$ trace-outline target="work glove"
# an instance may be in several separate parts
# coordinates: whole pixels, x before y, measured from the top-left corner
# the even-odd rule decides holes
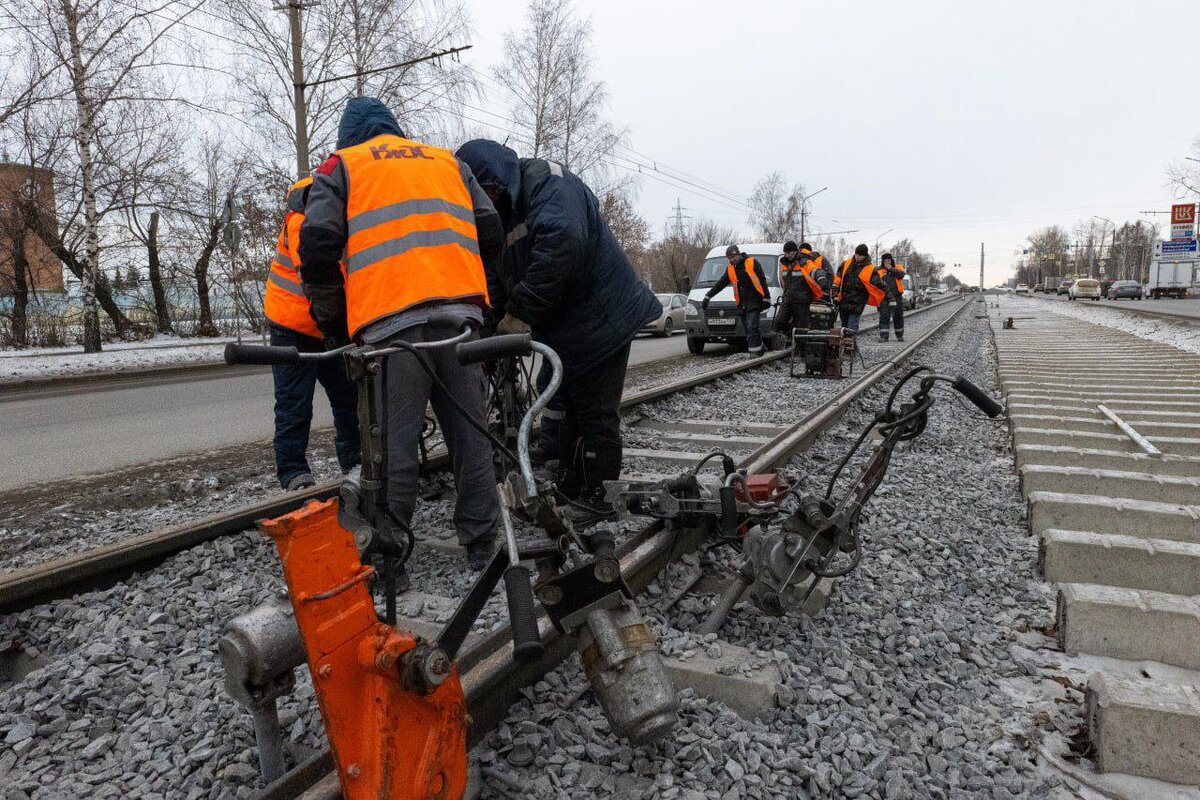
[[[506,314],[496,327],[496,334],[501,335],[530,333],[530,328],[529,324],[519,318],[510,314]]]
[[[334,339],[348,344],[350,339],[348,329],[345,293],[343,285],[304,284],[303,288],[305,295],[309,301],[309,310],[326,343]]]
[[[706,311],[709,306],[710,300],[709,296],[705,296],[701,302],[702,306]]]

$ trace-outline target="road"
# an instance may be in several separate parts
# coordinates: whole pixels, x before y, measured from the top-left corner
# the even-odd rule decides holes
[[[1163,298],[1155,299],[1147,298],[1139,301],[1131,300],[1111,300],[1089,301],[1079,300],[1074,302],[1111,307],[1124,311],[1146,314],[1176,316],[1192,319],[1200,319],[1200,298],[1177,299],[1169,298]],[[1033,295],[1053,300],[1069,301],[1067,296],[1045,295]]]
[[[227,446],[269,440],[273,431],[273,391],[270,373],[266,368],[239,368],[227,370],[206,369],[189,374],[85,383],[66,389],[55,387],[0,394],[0,493],[23,486],[126,467]],[[666,339],[641,337],[633,343],[630,366],[687,355],[686,339],[682,334]],[[333,424],[323,393],[318,392],[314,424],[321,427]],[[727,348],[710,346],[703,357],[729,353]]]

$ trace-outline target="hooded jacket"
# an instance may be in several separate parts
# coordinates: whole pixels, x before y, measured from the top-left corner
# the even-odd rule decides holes
[[[822,257],[820,253],[805,251],[800,251],[794,260],[797,266],[783,279],[784,298],[789,301],[797,301],[803,303],[810,303],[814,300],[812,288],[802,274],[802,270],[807,269],[810,262],[821,259],[820,264],[812,269],[810,276],[818,285],[824,293],[828,294],[833,281],[834,273],[827,260]]]
[[[347,203],[350,190],[349,176],[340,156],[335,152],[315,171],[299,239],[299,252],[302,265],[301,277],[316,318],[326,336],[339,335],[326,330],[331,324],[327,321],[337,310],[333,308],[340,300],[345,327],[344,277],[340,265],[348,240]],[[354,97],[348,103],[339,124],[337,145],[339,150],[362,144],[382,135],[406,136],[391,112],[378,98]],[[486,271],[490,262],[498,262],[503,246],[503,229],[495,208],[468,168],[459,160],[459,173],[471,197],[479,252]],[[362,338],[370,342],[380,341],[406,327],[424,322],[432,312],[430,303],[378,320],[364,329]],[[478,307],[463,303],[454,303],[451,310],[482,321]]]
[[[868,292],[861,279],[861,273],[864,268],[873,266],[869,258],[860,264],[856,264],[851,257],[839,270],[839,275],[835,283],[839,286],[838,293],[838,303],[841,308],[852,314],[861,314],[868,303]],[[886,292],[886,288],[876,269],[872,268],[870,272],[870,282],[881,292]]]
[[[496,204],[507,233],[504,255],[497,266],[486,266],[489,295],[497,320],[506,312],[530,324],[534,337],[555,350],[571,373],[587,372],[626,346],[643,325],[659,317],[662,306],[647,286],[639,280],[599,210],[598,199],[578,177],[554,161],[519,158],[513,150],[494,141],[479,139],[464,144],[455,155],[467,164],[480,184],[502,191]]]

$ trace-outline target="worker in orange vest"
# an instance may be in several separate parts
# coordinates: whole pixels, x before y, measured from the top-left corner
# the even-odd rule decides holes
[[[741,318],[749,352],[754,355],[760,355],[765,352],[761,329],[761,315],[770,298],[767,282],[761,266],[756,259],[740,252],[738,245],[734,244],[727,247],[726,254],[729,263],[725,272],[709,290],[701,304],[707,310],[712,297],[728,286],[733,286],[735,301]]]
[[[834,279],[833,291],[839,311],[842,327],[858,331],[862,313],[868,305],[878,306],[884,296],[884,286],[871,262],[869,248],[864,244],[859,244],[856,248],[853,256],[844,261]]]
[[[830,292],[834,272],[820,253],[814,253],[810,244],[804,241],[798,248],[794,241],[787,241],[783,247],[783,254],[780,259],[780,272],[783,294],[775,320],[775,331],[789,337],[793,328],[808,329],[811,303],[820,301]]]
[[[356,411],[357,394],[342,361],[324,361],[273,365],[275,431],[273,445],[278,480],[283,488],[292,491],[314,486],[315,481],[306,457],[312,419],[315,389],[318,381],[327,393],[335,424],[335,448],[339,464],[344,474],[360,463],[361,451]],[[322,336],[309,311],[309,302],[304,295],[299,274],[299,233],[312,178],[304,178],[289,187],[286,197],[286,212],[267,280],[264,299],[264,313],[269,325],[271,346],[294,346],[301,352],[319,352],[323,351]]]
[[[447,334],[426,324],[434,312],[451,312],[481,326],[488,296],[484,264],[498,261],[504,246],[504,229],[494,206],[469,169],[450,152],[407,138],[391,112],[378,98],[356,97],[349,100],[339,125],[337,151],[317,169],[300,238],[304,289],[319,327],[330,347],[354,341],[376,345],[398,340],[414,343],[445,339]],[[438,348],[424,354],[440,383],[435,383],[408,351],[389,356],[385,366],[389,506],[401,535],[408,535],[417,497],[418,451],[427,405],[431,403],[450,455],[457,491],[454,524],[472,569],[484,567],[494,551],[498,510],[491,444],[485,433],[485,379],[480,365],[459,365],[452,348]],[[464,419],[451,400],[457,400],[471,419]],[[345,252],[345,276],[338,264]]]
[[[891,326],[894,320],[896,340],[903,341],[904,323],[903,279],[906,274],[905,266],[897,264],[891,253],[886,253],[881,257],[878,272],[885,289],[885,296],[879,307],[879,333],[882,341],[888,341]]]

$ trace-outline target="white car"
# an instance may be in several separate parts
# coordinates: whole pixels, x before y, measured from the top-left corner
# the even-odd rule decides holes
[[[651,333],[659,336],[671,337],[675,332],[685,330],[685,309],[687,298],[682,294],[671,294],[664,293],[655,295],[662,305],[662,312],[659,318],[648,323],[640,329],[640,333]]]
[[[908,310],[916,309],[917,304],[917,295],[914,289],[912,276],[906,275],[902,279],[903,291],[902,300],[904,308]]]
[[[1030,295],[1030,289],[1027,284],[1022,283],[1017,285],[1015,289],[1015,293],[1017,294]]]
[[[1071,301],[1078,299],[1091,299],[1098,302],[1101,298],[1101,286],[1098,280],[1087,278],[1082,278],[1075,281],[1068,290],[1068,296]]]

